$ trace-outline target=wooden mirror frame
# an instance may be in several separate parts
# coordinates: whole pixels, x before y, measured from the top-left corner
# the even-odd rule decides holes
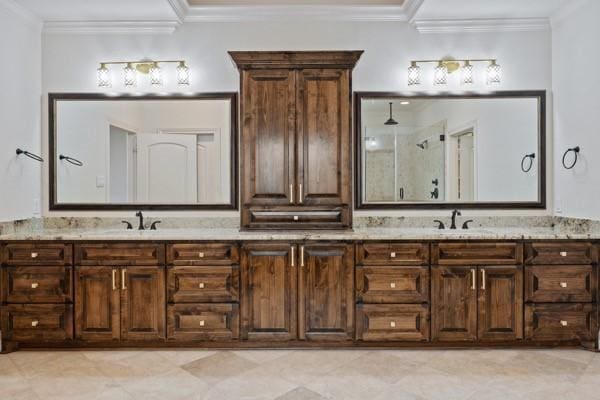
[[[454,209],[458,208],[465,209],[546,209],[546,90],[533,90],[531,91],[500,91],[481,93],[465,93],[461,94],[443,93],[439,94],[388,92],[354,92],[354,139],[355,157],[354,161],[355,175],[355,208],[361,210],[370,210],[429,209]],[[404,99],[408,100],[421,99],[470,99],[500,98],[536,98],[538,102],[538,144],[539,162],[538,185],[538,200],[530,202],[480,202],[466,203],[451,202],[439,203],[434,202],[428,203],[407,202],[403,203],[371,203],[363,201],[362,194],[363,183],[361,174],[362,156],[363,147],[361,133],[361,101],[367,99]]]
[[[138,96],[127,94],[111,95],[103,93],[48,93],[48,124],[49,146],[49,211],[112,211],[135,210],[155,210],[166,211],[189,210],[238,210],[238,115],[238,94],[234,92],[220,92],[218,93],[172,94],[165,95],[151,94]],[[230,159],[230,201],[226,204],[171,204],[113,203],[109,204],[95,203],[57,203],[56,146],[56,105],[58,101],[101,101],[103,100],[117,101],[148,100],[229,100],[231,105]]]

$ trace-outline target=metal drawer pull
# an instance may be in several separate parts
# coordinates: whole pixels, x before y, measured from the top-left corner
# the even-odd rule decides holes
[[[35,282],[37,283],[32,283],[31,286],[32,289],[35,289],[39,287],[39,283]]]
[[[395,258],[396,257],[396,253],[395,252],[391,252],[390,256],[391,258]]]
[[[203,258],[205,257],[205,253],[203,252],[199,252],[198,254],[199,258]]]
[[[291,184],[289,186],[289,194],[290,198],[289,202],[292,203],[294,203],[294,186],[295,185]]]
[[[560,282],[560,286],[563,288],[567,288],[568,285],[567,282]]]
[[[35,320],[31,322],[31,326],[33,327],[37,327],[39,325],[39,321]]]
[[[561,251],[560,254],[560,256],[565,257],[569,254],[565,251]]]
[[[291,267],[294,267],[295,265],[295,246],[291,246],[291,254],[290,261]]]
[[[32,252],[31,254],[31,258],[37,258],[39,254],[36,252]]]
[[[300,267],[304,267],[304,246],[300,246]]]
[[[201,320],[200,319],[199,324],[201,327],[205,326],[205,320]]]
[[[116,290],[117,290],[116,281],[116,269],[113,269],[112,272],[112,287],[113,291]]]
[[[200,282],[198,286],[200,289],[204,289],[205,288],[205,284],[202,282],[201,283]]]
[[[390,288],[392,288],[392,289],[396,288],[396,284],[395,282],[391,282],[390,284]]]
[[[483,290],[487,289],[486,288],[485,269],[482,269],[482,285],[481,289]]]
[[[568,326],[568,321],[564,320],[562,320],[561,319],[560,324],[564,327]]]
[[[299,216],[295,215],[294,214],[293,219],[294,221],[298,221],[299,220]]]
[[[396,322],[394,321],[390,321],[390,326],[391,328],[395,328],[396,326]]]
[[[122,269],[121,273],[122,283],[121,281],[122,290],[127,290],[126,283],[125,284],[126,278],[126,269]]]
[[[476,290],[476,271],[475,269],[471,269],[472,279],[472,290]]]
[[[302,184],[297,185],[299,186],[299,197],[298,201],[301,205],[303,201],[303,191]]]

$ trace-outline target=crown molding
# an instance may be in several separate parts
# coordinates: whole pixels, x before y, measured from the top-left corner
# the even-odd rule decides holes
[[[427,34],[456,33],[500,32],[512,32],[535,31],[546,30],[550,28],[550,22],[548,18],[519,18],[515,19],[464,19],[434,20],[415,20],[411,22],[420,33]]]
[[[228,22],[251,21],[286,20],[306,20],[345,21],[400,21],[407,22],[412,18],[424,0],[407,0],[402,6],[352,6],[330,5],[281,5],[275,6],[271,5],[265,6],[198,6],[190,7],[185,22]]]
[[[180,22],[176,21],[95,21],[46,21],[43,25],[43,33],[48,34],[171,34],[180,26]]]
[[[550,18],[550,22],[553,27],[559,25],[567,19],[568,17],[590,1],[591,0],[570,0],[569,2],[565,2]]]
[[[188,15],[190,8],[189,4],[187,0],[167,0],[173,11],[176,15],[179,23],[183,23],[185,20],[187,15]]]
[[[28,24],[32,27],[36,29],[41,29],[42,25],[42,21],[33,13],[31,11],[15,1],[16,0],[0,0],[0,6],[10,11],[18,16],[24,20]]]

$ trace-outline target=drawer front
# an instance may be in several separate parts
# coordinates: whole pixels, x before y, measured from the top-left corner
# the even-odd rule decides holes
[[[522,263],[523,254],[522,245],[515,243],[472,243],[464,242],[462,243],[440,243],[432,245],[432,264],[445,265],[517,265]]]
[[[195,340],[227,340],[239,338],[239,312],[237,304],[177,304],[167,306],[167,336],[168,340],[194,341]]]
[[[6,265],[72,265],[72,245],[68,244],[7,244],[4,248],[2,256],[2,262]]]
[[[242,211],[245,223],[244,225],[252,229],[304,229],[311,227],[325,229],[339,229],[347,227],[350,216],[350,211],[348,207],[344,207],[323,209],[308,209],[304,207],[297,209],[285,207],[279,210],[259,209],[247,209]]]
[[[167,263],[170,265],[192,266],[197,265],[229,265],[239,263],[239,254],[237,246],[230,244],[175,244],[167,246]]]
[[[357,339],[365,341],[429,341],[429,307],[426,305],[382,305],[360,304],[357,307]]]
[[[584,340],[594,340],[597,325],[596,314],[593,304],[536,304],[534,305],[525,305],[525,319],[526,323],[525,334],[526,339],[532,340],[549,341]]]
[[[529,243],[525,245],[525,264],[575,264],[582,265],[597,262],[597,252],[595,248],[591,243],[585,242],[556,242],[552,243]]]
[[[68,304],[58,305],[28,305],[7,305],[2,308],[2,325],[3,339],[21,342],[37,342],[42,343],[46,341],[61,341],[73,339],[73,310],[72,305]]]
[[[425,243],[364,243],[357,246],[357,263],[364,265],[386,266],[391,265],[427,265],[429,262],[429,245]]]
[[[10,303],[62,303],[72,301],[72,267],[54,266],[27,266],[15,267],[9,266],[2,269],[2,301]]]
[[[420,266],[410,267],[359,267],[356,268],[356,279],[357,301],[367,303],[420,303],[429,302],[429,268]]]
[[[177,266],[168,268],[167,284],[168,298],[168,302],[173,303],[208,303],[231,302],[239,301],[239,266],[195,267]]]
[[[584,266],[573,265],[559,266],[527,266],[525,269],[525,300],[529,302],[592,302],[595,297],[597,280],[595,268],[590,265]]]
[[[76,245],[75,250],[75,263],[78,265],[114,265],[118,266],[139,265],[162,265],[165,261],[165,254],[164,245],[139,243],[141,244],[92,244]]]

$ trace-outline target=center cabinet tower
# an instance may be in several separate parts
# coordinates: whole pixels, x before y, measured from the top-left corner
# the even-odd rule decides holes
[[[281,52],[231,51],[230,54],[241,73],[241,229],[347,229],[352,227],[351,111],[352,107],[351,73],[363,51],[315,51]]]

